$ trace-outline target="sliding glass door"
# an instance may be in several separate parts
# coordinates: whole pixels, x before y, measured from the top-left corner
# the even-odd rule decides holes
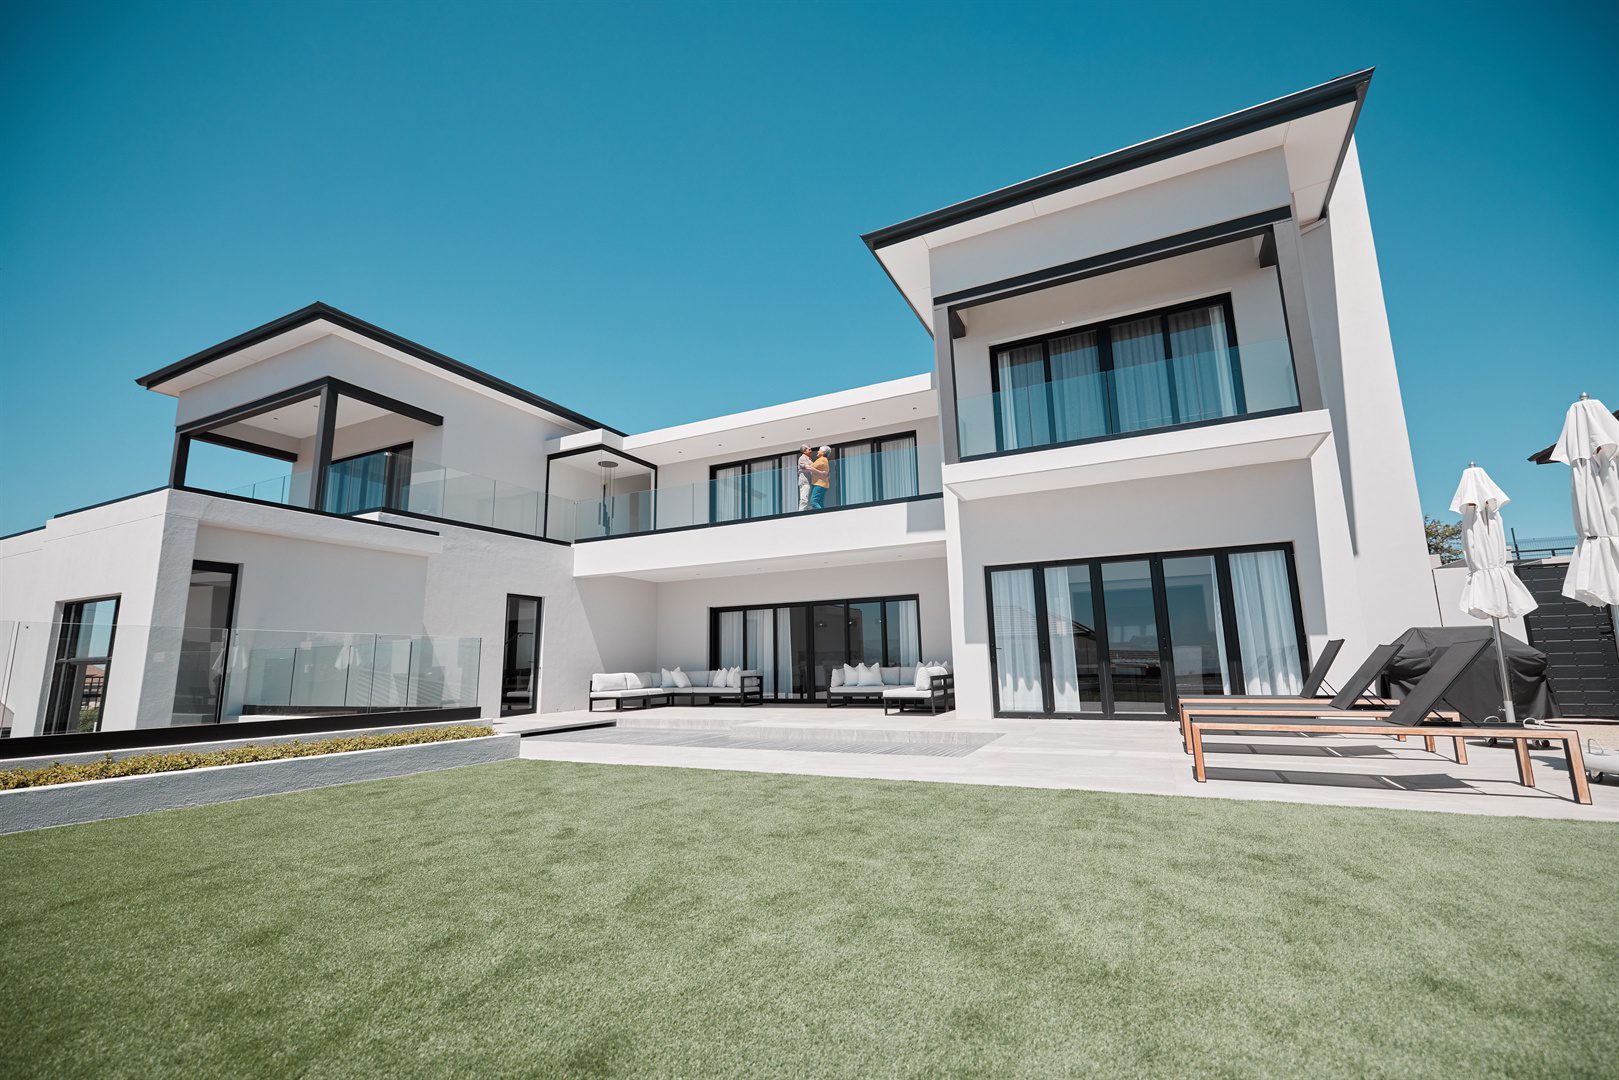
[[[991,568],[987,572],[996,712],[1002,715],[1161,717],[1172,712],[1180,695],[1298,692],[1305,663],[1303,630],[1290,547],[1265,547]]]
[[[845,664],[914,665],[920,660],[919,600],[915,596],[877,598],[711,610],[711,664],[717,667],[737,666],[762,673],[764,697],[776,700],[824,700],[833,671]]]

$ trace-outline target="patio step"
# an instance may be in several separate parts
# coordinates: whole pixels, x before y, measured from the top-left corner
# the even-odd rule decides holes
[[[1001,733],[969,730],[956,727],[935,726],[907,728],[862,726],[855,724],[767,721],[735,729],[735,733],[766,739],[777,739],[787,741],[819,741],[845,743],[849,742],[920,745],[979,745],[998,738]]]

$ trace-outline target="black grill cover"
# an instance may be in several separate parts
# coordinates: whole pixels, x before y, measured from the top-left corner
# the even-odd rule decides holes
[[[1494,636],[1490,626],[1475,627],[1411,628],[1393,641],[1402,647],[1385,671],[1392,695],[1403,697],[1431,667],[1436,654],[1447,646]],[[1513,688],[1513,698],[1518,720],[1558,716],[1546,678],[1547,654],[1503,632],[1501,639]],[[1503,719],[1497,652],[1492,644],[1461,675],[1440,704],[1460,712],[1464,720],[1475,723]]]

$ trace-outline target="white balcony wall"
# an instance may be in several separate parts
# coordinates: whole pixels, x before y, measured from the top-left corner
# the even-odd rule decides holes
[[[442,428],[413,424],[408,429],[416,457],[537,491],[545,488],[545,442],[577,429],[508,397],[473,387],[470,383],[334,334],[322,337],[205,382],[180,394],[175,421],[180,425],[323,377],[333,377],[444,416]],[[395,444],[394,432],[379,431],[375,445],[364,445],[356,435],[339,444],[337,457]],[[304,440],[299,469],[309,468],[313,440]]]
[[[963,311],[968,334],[952,342],[957,400],[980,399],[991,393],[991,349],[995,345],[1107,321],[1177,304],[1231,294],[1238,346],[1285,341],[1287,326],[1275,268],[1259,266],[1259,240],[1247,239],[1193,253],[1034,292]],[[982,407],[964,412],[969,419],[988,411]]]
[[[930,252],[932,292],[937,297],[1035,270],[1048,268],[1292,204],[1284,152],[1273,149],[1019,222],[985,233],[935,247]]]

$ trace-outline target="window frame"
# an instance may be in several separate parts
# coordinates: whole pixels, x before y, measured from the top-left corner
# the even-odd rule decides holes
[[[889,498],[882,490],[881,469],[874,469],[871,478],[876,497],[859,503],[829,503],[826,509],[868,505],[917,497],[921,495],[920,450],[917,428],[898,430],[827,445],[831,452],[829,464],[838,461],[843,451],[853,447],[866,447],[875,461],[881,444],[894,439],[909,437],[916,455],[914,484],[918,494]],[[749,503],[746,467],[765,461],[785,462],[790,459],[796,462],[796,453],[790,450],[769,454],[711,464],[709,468],[709,526],[781,517],[799,513],[796,508],[789,509],[781,505],[782,485],[773,485],[775,510],[766,514],[749,514],[721,521],[717,519],[717,475],[720,470],[743,467],[744,471],[739,481],[744,485],[744,502]]]
[[[1215,579],[1221,608],[1221,628],[1226,640],[1226,665],[1233,696],[1241,696],[1246,691],[1228,556],[1245,552],[1282,551],[1287,566],[1294,630],[1299,650],[1301,674],[1311,668],[1310,642],[1304,621],[1294,545],[1291,540],[1237,545],[985,565],[983,575],[993,715],[997,717],[1024,718],[1157,720],[1175,716],[1180,695],[1175,673],[1163,565],[1164,560],[1186,557],[1212,556],[1215,563]],[[1107,627],[1106,600],[1100,569],[1105,563],[1147,561],[1149,567],[1165,697],[1165,712],[1118,713],[1113,698],[1111,661],[1106,634],[1099,634],[1097,642],[1100,678],[1098,711],[1060,712],[1054,709],[1053,672],[1044,571],[1048,568],[1085,565],[1090,575],[1093,615],[1099,628]],[[992,575],[1004,571],[1028,571],[1033,574],[1037,640],[1043,701],[1041,711],[1003,711],[1000,702]]]
[[[1286,408],[1248,412],[1240,360],[1240,340],[1230,291],[1158,307],[1114,315],[1105,319],[987,345],[987,353],[994,415],[996,451],[961,456],[964,461],[1098,442],[1284,414],[1300,411],[1296,368],[1293,373],[1295,404]],[[1096,335],[1099,373],[1111,376],[1115,370],[1111,329],[1117,325],[1153,318],[1160,319],[1159,332],[1166,361],[1173,360],[1168,318],[1174,314],[1217,306],[1224,310],[1236,410],[1231,416],[1188,421],[1179,420],[1179,404],[1173,363],[1166,368],[1168,391],[1174,422],[1167,425],[1119,431],[1119,405],[1116,382],[1108,377],[1105,409],[1109,431],[1105,434],[1058,441],[1054,397],[1048,389],[1044,395],[1049,441],[1026,447],[1007,447],[998,395],[1002,392],[998,355],[1007,351],[1039,345],[1044,387],[1052,384],[1051,343],[1058,339],[1089,332]]]
[[[55,647],[49,669],[49,691],[41,734],[81,734],[75,725],[56,730],[54,724],[61,702],[61,673],[64,668],[73,667],[81,668],[94,664],[103,664],[102,709],[93,731],[101,731],[110,688],[112,660],[116,646],[118,619],[121,609],[121,594],[110,594],[60,602]],[[83,625],[82,611],[86,606],[111,600],[114,605],[105,654],[83,657],[63,656],[68,644],[69,630]],[[76,609],[80,614],[80,618],[69,620],[68,614]]]
[[[532,715],[537,713],[544,623],[544,598],[540,596],[507,593],[502,614],[502,653],[497,707],[501,717]],[[512,620],[513,601],[532,601],[535,605],[535,623],[533,656],[529,690],[530,708],[508,709],[506,705],[506,677],[510,667],[511,641],[506,631]]]

